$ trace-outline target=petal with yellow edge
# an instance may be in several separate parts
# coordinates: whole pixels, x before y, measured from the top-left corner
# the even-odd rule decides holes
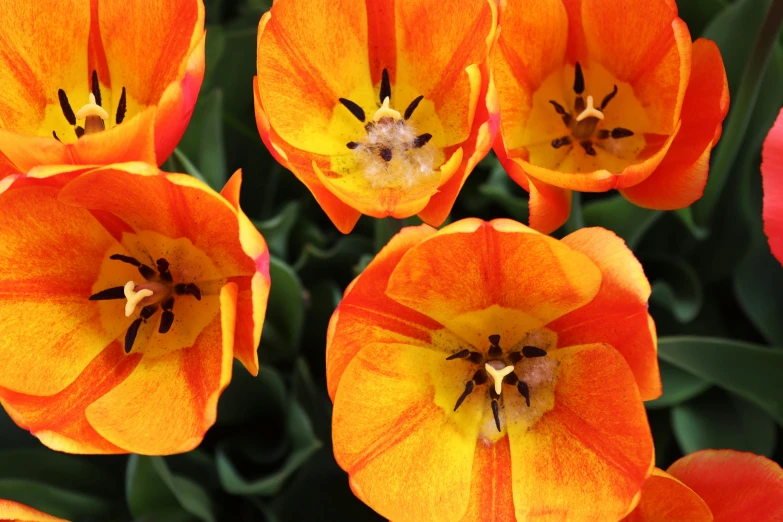
[[[773,254],[783,265],[783,110],[781,110],[775,123],[765,140],[762,153],[762,161],[761,170],[764,194],[763,205],[764,230]]]
[[[131,162],[84,172],[78,168],[40,168],[14,178],[0,195],[4,222],[0,235],[0,259],[7,268],[0,277],[0,306],[14,311],[0,317],[0,356],[5,370],[0,373],[0,401],[14,420],[56,450],[78,453],[137,453],[161,455],[188,451],[197,445],[215,420],[218,397],[231,378],[231,360],[236,357],[255,375],[258,371],[257,349],[269,291],[269,255],[264,241],[238,206],[240,172],[229,181],[222,197],[194,178],[178,174],[166,174],[149,165]],[[15,350],[21,344],[31,349]]]
[[[653,453],[652,441],[635,376],[621,351],[601,340],[564,343],[550,325],[601,298],[604,277],[612,276],[607,287],[623,290],[622,282],[636,282],[637,272],[625,275],[622,249],[618,261],[542,235],[514,221],[465,219],[436,232],[427,226],[403,229],[348,288],[329,325],[327,355],[328,388],[334,404],[333,430],[335,458],[349,474],[353,493],[384,517],[400,522],[411,520],[619,520],[635,506],[643,482],[652,471]],[[631,314],[642,297],[634,288],[615,296],[618,311],[625,301]],[[608,331],[596,325],[594,332]]]
[[[438,226],[445,220],[466,177],[489,150],[496,134],[499,107],[490,76],[488,57],[496,36],[497,9],[495,0],[458,0],[448,17],[442,16],[441,6],[436,0],[345,0],[340,2],[279,0],[259,23],[255,106],[259,132],[273,156],[305,183],[340,231],[348,233],[360,215],[402,218],[417,214],[428,223]]]
[[[5,9],[0,25],[0,42],[7,51],[0,58],[0,152],[22,173],[38,165],[53,164],[105,164],[135,160],[162,164],[172,152],[189,122],[204,75],[204,8],[201,0],[189,0],[180,3],[130,1],[121,3],[102,0],[68,0],[64,2],[17,2]]]
[[[661,470],[656,468],[644,484],[639,505],[621,522],[713,522],[713,515],[708,506],[694,491],[671,475]]]
[[[67,522],[66,520],[55,517],[14,501],[0,499],[0,520],[12,522]]]
[[[500,36],[494,52],[495,78],[501,109],[500,133],[493,147],[510,176],[531,193],[530,225],[543,232],[552,232],[565,222],[570,211],[562,191],[602,192],[619,188],[632,201],[650,208],[671,209],[687,206],[700,196],[706,176],[706,159],[721,133],[717,131],[729,107],[722,60],[713,43],[700,40],[692,44],[688,28],[678,16],[676,4],[669,0],[615,2],[611,0],[505,0],[500,3]]]

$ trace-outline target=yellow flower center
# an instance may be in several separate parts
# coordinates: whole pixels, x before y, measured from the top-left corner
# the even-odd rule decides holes
[[[365,139],[358,141],[352,141],[347,144],[348,149],[352,150],[358,167],[373,189],[400,188],[407,189],[431,180],[438,175],[436,168],[441,154],[430,142],[432,135],[428,133],[419,134],[410,119],[424,96],[419,96],[409,103],[403,115],[391,107],[392,96],[388,73],[384,68],[380,89],[380,98],[381,104],[365,127],[366,135]],[[351,100],[340,98],[340,103],[355,117],[363,123],[367,120],[364,109]]]
[[[100,132],[111,126],[111,117],[102,105],[103,100],[97,71],[93,70],[91,90],[89,94],[88,103],[83,105],[75,114],[64,89],[59,89],[58,98],[61,111],[69,125],[73,127],[75,136],[78,139],[85,135]],[[127,96],[125,87],[123,87],[115,116],[116,125],[121,124],[126,115],[127,107]],[[56,131],[52,131],[52,136],[59,141],[72,141],[70,136],[58,136]]]

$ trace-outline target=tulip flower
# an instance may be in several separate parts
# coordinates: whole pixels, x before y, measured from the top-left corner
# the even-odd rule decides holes
[[[41,512],[25,505],[14,501],[0,499],[0,520],[11,522],[68,522],[64,520]]]
[[[335,2],[328,0],[278,0],[259,21],[257,76],[254,81],[256,118],[260,134],[273,156],[304,183],[339,230],[348,234],[361,215],[403,218],[416,214],[435,227],[444,222],[467,176],[490,149],[497,129],[497,97],[490,79],[488,56],[496,35],[496,0],[451,0],[447,16],[439,0],[354,0]]]
[[[530,225],[547,234],[563,224],[570,213],[571,191],[602,192],[617,188],[630,202],[646,208],[665,210],[684,208],[700,198],[706,182],[711,150],[720,138],[722,122],[728,110],[729,92],[721,55],[715,43],[701,38],[692,43],[686,24],[677,16],[677,7],[673,0],[530,0],[501,0],[500,35],[494,54],[494,74],[501,111],[500,135],[493,146],[509,175],[530,193]]]
[[[765,522],[777,522],[783,519],[783,469],[776,463],[762,456],[729,450],[702,450],[684,457],[676,462],[665,472],[657,469],[644,485],[639,506],[622,522],[735,522],[742,521]]]
[[[220,195],[189,175],[164,173],[145,163],[127,163],[86,171],[73,167],[42,167],[22,176],[6,177],[0,185],[0,365],[0,402],[15,422],[55,450],[78,453],[118,453],[167,454],[192,450],[215,420],[218,397],[231,379],[233,356],[253,374],[258,373],[257,349],[269,290],[269,256],[265,242],[238,205],[241,173],[234,174]]]
[[[194,108],[204,73],[204,8],[202,0],[185,0],[177,2],[149,2],[141,0],[38,0],[6,3],[0,18],[0,42],[4,51],[0,54],[0,179],[11,173],[24,173],[36,166],[60,164],[102,165],[127,161],[142,161],[161,165],[173,151],[184,132]]]
[[[768,135],[763,145],[761,171],[764,191],[763,208],[764,230],[767,236],[773,254],[783,265],[783,110],[781,110],[775,123]]]
[[[600,228],[581,229],[559,242],[513,221],[464,219],[437,231],[426,225],[402,229],[348,288],[332,318],[327,335],[327,385],[334,404],[333,425],[334,454],[339,465],[349,473],[353,492],[382,516],[396,522],[412,521],[535,520],[618,520],[628,514],[652,468],[653,448],[642,399],[660,395],[654,326],[646,311],[650,287],[637,260],[617,235]]]

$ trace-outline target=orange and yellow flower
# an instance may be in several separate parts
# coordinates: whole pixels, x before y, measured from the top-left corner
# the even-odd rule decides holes
[[[667,472],[657,469],[644,485],[639,506],[622,522],[778,522],[783,519],[783,469],[776,463],[762,456],[729,450],[702,450],[684,457],[673,464]]]
[[[274,157],[304,183],[340,231],[349,233],[361,215],[404,218],[417,214],[426,222],[438,226],[445,220],[467,176],[490,149],[496,133],[498,116],[497,96],[490,80],[488,56],[496,36],[497,0],[451,0],[447,16],[440,0],[278,0],[259,22],[257,76],[254,80],[256,119],[263,140]]]
[[[701,38],[692,43],[688,28],[678,16],[675,0],[500,0],[500,34],[493,58],[495,79],[501,110],[500,132],[494,148],[509,175],[530,193],[530,226],[547,233],[564,224],[570,212],[571,191],[600,192],[617,189],[630,201],[642,207],[665,210],[684,208],[700,198],[707,179],[710,151],[719,139],[729,103],[727,81],[720,52],[714,43]]]
[[[269,290],[269,254],[264,240],[238,206],[241,173],[234,174],[220,195],[190,176],[165,173],[145,163],[126,163],[91,170],[75,167],[40,167],[23,176],[9,176],[0,183],[0,371],[0,402],[17,424],[30,431],[51,449],[79,453],[118,453],[167,454],[194,449],[215,420],[218,397],[231,378],[233,356],[255,375],[258,371],[257,351]]]
[[[333,432],[335,459],[348,473],[355,494],[384,517],[396,521],[550,520],[589,521],[619,520],[635,506],[641,486],[653,469],[653,445],[642,401],[661,395],[654,325],[646,310],[650,287],[639,263],[617,235],[600,228],[581,229],[559,242],[513,221],[466,219],[437,231],[427,225],[402,229],[347,289],[329,325],[327,355],[328,392],[334,403]]]
[[[764,230],[767,236],[773,255],[783,264],[783,110],[781,110],[773,127],[770,131],[764,143],[762,154],[762,161],[761,170],[764,194],[763,201],[763,208]]]
[[[192,114],[204,74],[204,8],[202,0],[187,0],[176,2],[149,2],[142,0],[37,0],[10,3],[4,6],[0,22],[0,151],[0,179],[11,173],[23,173],[39,165],[67,164],[100,165],[128,161],[143,161],[160,165],[169,157],[183,134]]]
[[[0,499],[0,521],[15,522],[67,522],[69,521],[52,516],[29,507],[23,504],[13,501]]]

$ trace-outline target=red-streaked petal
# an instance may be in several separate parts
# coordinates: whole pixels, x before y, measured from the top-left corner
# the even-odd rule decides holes
[[[767,236],[773,255],[783,264],[783,110],[781,110],[775,123],[768,135],[763,146],[761,171],[764,191],[763,206],[764,230]]]
[[[529,204],[529,219],[531,228],[546,234],[553,232],[565,223],[570,215],[572,198],[572,191],[547,184],[530,177],[529,182],[530,195]]]
[[[684,484],[664,471],[656,468],[644,484],[642,489],[640,502],[634,511],[621,521],[623,522],[713,522],[713,516],[708,506],[700,497]]]
[[[39,511],[14,501],[0,499],[0,516],[2,520],[10,522],[67,522],[66,520],[55,517]]]

